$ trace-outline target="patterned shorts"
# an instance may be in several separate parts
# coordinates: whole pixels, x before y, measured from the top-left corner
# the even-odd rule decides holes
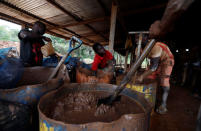
[[[159,64],[158,70],[157,68],[156,73],[159,78],[160,82],[160,86],[170,87],[170,83],[169,83],[171,72],[172,74],[172,70],[174,65],[174,59],[167,59],[163,61]]]

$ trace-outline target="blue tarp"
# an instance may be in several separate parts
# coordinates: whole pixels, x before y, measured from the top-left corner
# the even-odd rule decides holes
[[[51,67],[56,67],[58,63],[58,58],[55,56],[50,56],[52,57],[45,58],[44,57],[42,66]],[[65,64],[66,64],[67,69],[71,70],[72,68],[76,68],[77,64],[79,60],[78,58],[69,56],[69,58],[68,56],[64,63]],[[89,69],[91,69],[91,65],[86,64],[82,62],[81,67]],[[59,58],[62,59],[62,57]]]
[[[15,88],[17,83],[18,83],[22,76],[24,69],[22,62],[20,59],[10,57],[6,57],[5,55],[0,54],[0,88],[2,89],[6,89]]]
[[[1,48],[0,51],[0,55],[7,55],[9,51],[13,49],[17,50],[16,47],[9,47],[7,48]]]

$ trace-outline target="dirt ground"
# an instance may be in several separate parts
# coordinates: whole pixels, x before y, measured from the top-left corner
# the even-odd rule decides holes
[[[154,113],[151,118],[150,131],[193,131],[195,130],[197,115],[199,107],[201,101],[193,97],[190,92],[189,89],[178,87],[172,87],[170,91],[170,94],[168,98],[168,104],[167,102],[168,109],[168,113],[164,115],[161,115]]]

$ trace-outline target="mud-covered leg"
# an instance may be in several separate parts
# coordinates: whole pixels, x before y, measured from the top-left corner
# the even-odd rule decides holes
[[[170,88],[169,87],[161,86],[161,87],[163,91],[162,98],[162,102],[158,109],[157,110],[158,113],[160,114],[164,114],[168,111],[166,105],[167,107],[167,100]]]

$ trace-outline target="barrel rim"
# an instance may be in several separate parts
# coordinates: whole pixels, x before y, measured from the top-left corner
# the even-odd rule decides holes
[[[143,94],[126,88],[125,90],[130,90],[128,91],[133,92],[137,94],[140,94],[140,97],[145,100],[148,107],[148,108],[146,111],[143,106],[144,113],[132,114],[125,114],[123,115],[119,118],[113,121],[109,122],[103,122],[99,121],[87,123],[81,124],[66,123],[66,122],[55,120],[46,116],[40,108],[40,105],[43,100],[47,97],[55,93],[61,89],[62,88],[67,88],[69,87],[64,87],[64,84],[63,86],[55,90],[49,92],[42,96],[39,101],[37,107],[39,114],[39,119],[46,120],[52,123],[58,124],[63,126],[72,125],[76,125],[87,126],[91,125],[95,123],[100,124],[109,125],[117,122],[118,121],[125,119],[126,119],[125,117],[129,115],[130,116],[133,118],[140,118],[145,117],[149,114],[151,113],[152,105],[141,95]],[[101,83],[97,83],[93,85],[103,85],[112,86],[112,88],[116,88],[117,87],[116,85]],[[85,84],[83,85],[89,84],[93,84],[91,83],[66,83],[66,85],[80,85]],[[137,104],[141,104],[139,103],[136,101]],[[129,97],[128,95],[127,97]],[[39,121],[40,123],[40,120]]]

